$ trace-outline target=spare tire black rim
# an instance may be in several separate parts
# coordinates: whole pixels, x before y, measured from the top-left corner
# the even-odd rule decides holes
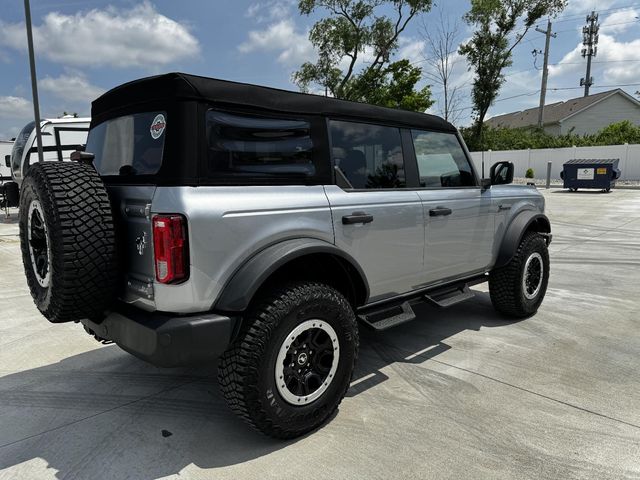
[[[525,297],[529,300],[534,299],[540,291],[542,284],[544,269],[542,258],[539,253],[535,252],[529,256],[525,264],[523,276],[523,290]]]
[[[41,287],[45,288],[49,286],[51,274],[50,249],[48,233],[44,219],[44,213],[41,205],[39,201],[33,200],[29,206],[27,230],[30,256],[32,267],[34,271],[36,280]]]
[[[306,405],[316,400],[326,391],[333,380],[337,370],[340,350],[338,338],[334,329],[325,321],[317,319],[305,321],[292,330],[282,343],[276,360],[275,379],[278,391],[285,401],[294,405]]]

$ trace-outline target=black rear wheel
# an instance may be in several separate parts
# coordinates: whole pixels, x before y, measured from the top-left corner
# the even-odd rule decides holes
[[[235,341],[220,359],[218,377],[221,390],[231,409],[254,428],[268,435],[279,438],[292,438],[308,432],[323,424],[337,408],[349,386],[358,350],[358,334],[355,316],[351,306],[341,294],[329,286],[313,282],[300,282],[282,286],[262,296],[244,319],[243,328]]]

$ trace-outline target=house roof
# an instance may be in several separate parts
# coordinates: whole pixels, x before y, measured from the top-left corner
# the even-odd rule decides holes
[[[625,98],[629,99],[640,106],[639,102],[621,89],[620,88],[603,92],[583,97],[579,97],[560,102],[545,105],[543,115],[543,122],[545,125],[558,123],[567,118],[578,113],[611,96],[617,94],[622,94]],[[493,128],[504,127],[515,128],[532,126],[537,125],[539,108],[538,107],[520,111],[496,116],[486,120],[485,124]]]

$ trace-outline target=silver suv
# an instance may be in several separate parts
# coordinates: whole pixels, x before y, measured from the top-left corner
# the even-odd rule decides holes
[[[138,80],[113,89],[93,102],[91,128],[85,150],[73,153],[74,162],[47,162],[32,166],[22,188],[20,221],[23,259],[29,287],[40,311],[52,322],[80,321],[96,338],[110,340],[132,354],[161,367],[218,361],[220,389],[233,410],[261,432],[280,438],[296,437],[319,426],[333,414],[348,389],[358,351],[358,323],[379,331],[416,319],[411,306],[423,301],[445,308],[474,296],[468,286],[488,281],[495,310],[512,318],[534,315],[545,295],[549,274],[550,223],[544,213],[544,199],[533,186],[511,186],[513,165],[505,162],[492,166],[490,179],[480,179],[457,129],[439,117],[176,73]]]

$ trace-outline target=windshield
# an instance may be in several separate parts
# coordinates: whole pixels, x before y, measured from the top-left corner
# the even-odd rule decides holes
[[[161,167],[163,154],[166,124],[166,112],[146,112],[120,117],[106,121],[91,129],[87,140],[86,151],[95,154],[94,166],[101,175],[119,175],[123,176],[138,175],[149,175],[157,173]]]
[[[12,170],[16,173],[20,171],[20,166],[23,154],[27,141],[35,127],[35,122],[31,122],[26,125],[18,135],[14,143],[11,155]]]

